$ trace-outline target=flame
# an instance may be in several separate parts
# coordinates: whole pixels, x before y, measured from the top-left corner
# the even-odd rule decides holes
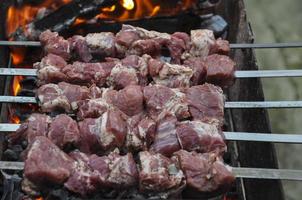
[[[34,20],[41,8],[56,9],[65,4],[71,2],[71,0],[46,0],[41,3],[37,5],[33,6],[31,5],[25,5],[21,7],[10,6],[7,12],[7,20],[6,27],[7,35],[9,35],[13,33],[19,26],[23,27]]]
[[[133,0],[123,0],[122,2],[122,6],[127,10],[132,10],[133,9],[135,5]]]
[[[40,198],[36,198],[35,200],[43,200],[43,197],[38,197]]]
[[[196,4],[196,0],[180,0],[173,4],[171,1],[161,1],[143,0],[145,1],[139,0],[120,0],[120,7],[112,10],[112,11],[101,9],[102,12],[95,17],[98,19],[111,19],[117,21],[134,20],[151,17],[157,16],[161,16],[174,15],[182,11],[187,10],[191,8]]]
[[[15,96],[19,95],[18,94],[21,90],[21,88],[20,81],[23,80],[23,76],[14,76],[13,81],[12,89],[13,91],[13,95]]]
[[[17,116],[12,116],[11,119],[11,123],[18,124],[20,124],[21,121],[19,117]]]
[[[195,5],[197,0],[175,0],[175,3],[171,3],[171,0],[167,1],[149,0],[119,0],[118,3],[112,6],[100,9],[100,14],[96,15],[96,19],[107,19],[119,21],[132,20],[149,17],[165,15],[174,15],[182,11],[187,10],[191,8]],[[25,5],[20,7],[10,6],[7,12],[7,17],[6,30],[8,36],[15,32],[18,27],[24,28],[28,24],[34,20],[37,16],[41,14],[43,10],[54,10],[65,4],[71,2],[71,0],[45,0],[41,2],[43,3],[32,5]],[[82,19],[78,19],[73,23],[76,25],[84,23],[86,20]]]
[[[110,7],[106,7],[101,10],[104,12],[113,12],[116,8],[116,6],[114,5]]]
[[[73,26],[74,26],[85,23],[86,20],[85,19],[77,18],[74,23]]]

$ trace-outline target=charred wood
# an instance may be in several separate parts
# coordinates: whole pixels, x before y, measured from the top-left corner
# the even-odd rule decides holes
[[[100,8],[109,6],[117,2],[113,0],[75,0],[63,6],[50,14],[46,16],[41,19],[38,19],[27,25],[26,25],[25,29],[19,27],[11,36],[16,40],[36,40],[41,32],[49,29],[53,31],[60,32],[64,30],[69,28],[74,22],[77,18],[89,14],[97,14]]]

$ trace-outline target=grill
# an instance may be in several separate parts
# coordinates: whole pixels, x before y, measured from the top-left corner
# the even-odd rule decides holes
[[[302,43],[259,44],[253,44],[253,38],[252,33],[246,18],[243,1],[231,0],[229,1],[223,1],[218,11],[229,23],[229,39],[232,49],[231,56],[237,64],[237,70],[235,74],[237,79],[236,83],[229,89],[225,93],[227,97],[227,101],[225,105],[226,111],[226,127],[225,136],[229,143],[230,152],[227,156],[235,174],[238,178],[236,188],[232,189],[236,192],[236,199],[283,199],[283,192],[280,180],[297,180],[302,181],[302,171],[298,170],[277,169],[278,167],[273,143],[302,143],[302,135],[278,134],[271,133],[266,108],[302,108],[302,101],[264,101],[263,93],[260,80],[256,78],[277,77],[293,77],[302,76],[302,70],[278,70],[258,71],[258,69],[252,48],[293,48],[302,47]],[[3,92],[0,98],[0,103],[34,104],[37,103],[35,97],[19,96],[8,96],[10,81],[9,77],[19,75],[32,77],[36,75],[36,69],[17,69],[13,68],[10,62],[6,63],[0,60],[0,66],[7,66],[0,69],[0,82],[7,84],[0,88]],[[10,41],[0,41],[0,46],[14,46],[39,47],[41,43],[33,41],[16,42]],[[22,170],[24,166],[22,162],[12,162],[0,161],[0,169],[4,170]],[[4,123],[0,123],[0,132],[14,132],[19,126],[18,124]],[[5,123],[8,112],[7,106],[3,104],[1,111],[1,121]],[[4,48],[0,50],[0,57],[8,58],[8,50]],[[14,177],[4,174],[6,179],[14,179]],[[5,134],[1,134],[0,140],[5,141]],[[0,154],[4,148],[1,146]],[[0,21],[2,25],[5,21]]]

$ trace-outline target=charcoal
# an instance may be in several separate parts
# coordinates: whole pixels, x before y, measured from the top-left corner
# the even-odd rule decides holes
[[[33,90],[35,89],[37,85],[36,86],[37,81],[37,77],[29,76],[26,77],[20,81],[20,85],[21,87],[26,89],[29,90]]]
[[[50,14],[46,16],[41,19],[38,19],[26,25],[25,30],[22,28],[18,28],[11,36],[16,40],[37,40],[40,33],[48,29],[53,30],[51,31],[61,32],[69,28],[74,22],[77,18],[89,14],[97,14],[102,7],[107,7],[111,5],[116,2],[113,0],[74,0],[67,4],[66,4]]]
[[[17,161],[19,157],[17,152],[16,152],[11,149],[8,149],[4,151],[3,156],[3,160],[12,161]]]
[[[209,29],[213,31],[215,36],[216,37],[221,37],[223,33],[227,30],[228,26],[228,24],[224,19],[224,18],[219,15],[214,15],[202,20],[200,27],[201,28],[205,29]]]

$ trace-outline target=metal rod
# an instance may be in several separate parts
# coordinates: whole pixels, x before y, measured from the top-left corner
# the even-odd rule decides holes
[[[233,141],[240,141],[259,142],[264,142],[283,143],[302,144],[302,135],[300,134],[284,134],[264,133],[258,133],[240,132],[224,132],[225,138],[226,140]]]
[[[41,45],[42,44],[38,41],[0,41],[0,46],[27,46],[40,47]]]
[[[232,168],[232,172],[234,173],[235,177],[242,178],[264,179],[276,179],[289,180],[302,181],[302,170],[279,169],[274,169],[254,168],[243,168],[239,167],[241,168]]]
[[[246,71],[236,71],[235,73],[235,77],[238,78],[264,78],[283,77],[301,77],[302,75],[302,70],[252,70],[248,70]],[[0,75],[11,76],[19,75],[28,76],[37,76],[37,69],[33,69],[15,68],[0,68]]]
[[[302,108],[302,101],[243,101],[241,102],[237,101],[239,102],[225,102],[225,108],[229,108],[233,109],[238,108],[243,109],[247,109],[264,108],[271,108],[269,109],[276,108]]]
[[[225,102],[225,106],[224,107],[228,109],[246,109],[265,108],[302,108],[302,101],[239,101],[237,102]],[[30,103],[34,104],[38,102],[37,101],[35,97],[31,97],[13,96],[0,96],[0,103]]]
[[[237,49],[256,48],[298,48],[302,47],[302,42],[290,42],[288,43],[250,43],[234,44],[230,44],[230,48],[233,49]],[[0,46],[28,46],[37,47],[41,46],[41,43],[38,41],[0,41]]]
[[[230,44],[230,48],[233,49],[238,49],[257,48],[261,49],[262,48],[301,48],[302,46],[302,42],[290,42],[288,43],[255,43],[237,44]]]
[[[4,169],[19,170],[23,170],[24,168],[24,162],[12,162],[4,161],[0,161],[0,169]]]
[[[236,178],[243,178],[264,179],[275,179],[290,180],[301,181],[302,179],[302,170],[279,169],[274,169],[254,168],[244,168],[232,167],[232,171]],[[24,163],[22,162],[12,162],[0,161],[0,169],[2,170],[6,169],[7,170],[23,170],[24,168]]]
[[[302,76],[302,70],[255,70],[251,71],[236,71],[235,73],[235,77],[238,78],[265,78],[284,77],[298,77]]]
[[[285,143],[302,144],[302,135],[298,134],[281,134],[263,133],[259,133],[239,132],[224,132],[225,139],[229,141],[240,141],[261,142],[268,142],[281,143]],[[15,132],[20,126],[20,124],[0,123],[0,132]]]
[[[37,76],[37,70],[35,69],[13,68],[0,68],[0,75],[11,76],[19,75],[26,76]]]
[[[15,96],[0,96],[0,103],[33,103],[33,104],[37,103],[37,101],[35,97],[31,97]]]

